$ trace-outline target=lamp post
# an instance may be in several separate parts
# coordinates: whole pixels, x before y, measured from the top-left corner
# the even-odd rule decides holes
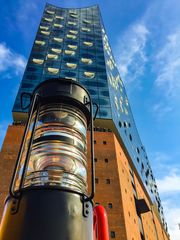
[[[33,94],[28,118],[22,142],[17,161],[10,188],[9,195],[6,200],[5,207],[1,224],[0,240],[93,240],[93,205],[92,200],[94,196],[94,166],[93,131],[92,102],[89,93],[79,83],[65,79],[52,79],[42,83],[35,89]],[[87,177],[86,134],[89,126],[91,133],[91,193],[88,197],[87,190]]]

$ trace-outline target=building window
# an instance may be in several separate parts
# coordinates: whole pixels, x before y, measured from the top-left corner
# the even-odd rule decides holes
[[[124,110],[124,111],[126,115],[128,115],[128,111],[125,107]]]
[[[92,64],[93,61],[91,59],[85,58],[81,58],[81,62],[85,63],[86,64]]]
[[[129,136],[130,141],[132,141],[132,135],[130,133]]]
[[[110,184],[110,179],[106,179],[106,184]]]
[[[103,141],[103,144],[106,145],[108,143],[105,141]]]
[[[40,26],[41,31],[42,30],[44,30],[48,31],[49,29],[49,27],[45,26]]]
[[[94,161],[97,162],[97,158],[94,158]]]
[[[84,41],[83,43],[85,46],[92,47],[93,45],[93,43],[92,42],[88,42]]]
[[[93,77],[94,79],[95,73],[93,72],[84,72],[84,76],[85,76],[92,79]]]
[[[76,26],[78,24],[75,22],[68,21],[68,24],[71,25]]]
[[[141,166],[142,172],[144,169],[144,164],[142,162]]]
[[[55,12],[54,11],[46,10],[46,13],[50,14],[54,14]]]
[[[69,30],[69,32],[76,35],[77,33],[78,35],[78,31],[74,30]]]
[[[59,42],[63,42],[63,39],[61,38],[54,37],[54,39],[53,37],[54,41]]]
[[[54,20],[50,18],[44,18],[44,20],[48,22],[52,22]]]
[[[104,160],[106,164],[107,162],[108,164],[108,159],[107,158]]]
[[[66,63],[66,65],[68,68],[75,69],[77,66],[77,64],[73,63]]]
[[[138,147],[137,146],[136,150],[139,155],[140,151]]]
[[[33,63],[38,64],[40,65],[44,63],[44,60],[40,59],[36,59],[34,58],[32,59]]]
[[[61,53],[63,51],[61,49],[55,48],[51,48],[51,51],[57,53]]]
[[[44,41],[37,40],[36,39],[35,44],[43,46],[43,44],[44,46],[46,42]]]
[[[55,23],[54,22],[54,27],[58,28],[62,28],[63,26],[63,25]]]
[[[75,35],[67,34],[67,36],[66,34],[67,38],[72,39],[76,39],[77,37]]]
[[[112,203],[108,203],[108,208],[112,209],[113,208],[113,204]]]
[[[119,122],[119,126],[121,129],[122,125],[121,121],[119,121]]]
[[[51,74],[55,74],[59,73],[59,69],[57,68],[47,68],[48,72],[53,73]]]
[[[73,18],[77,18],[78,16],[74,14],[71,13],[70,16]]]
[[[133,188],[136,192],[136,188],[134,183],[132,181],[131,183]]]
[[[149,175],[149,169],[147,169],[145,173],[146,177],[147,179]]]
[[[58,57],[58,55],[56,54],[47,54],[47,59],[57,59]]]
[[[83,27],[80,29],[85,32],[90,32],[91,30],[91,29]]]
[[[96,140],[94,140],[94,144],[96,144]]]
[[[95,178],[95,183],[98,184],[99,183],[99,179],[97,178]]]
[[[87,24],[90,24],[92,22],[89,20],[84,19],[83,22]]]
[[[65,50],[65,54],[73,56],[75,53],[75,51],[69,50]]]
[[[60,19],[63,20],[64,18],[64,17],[56,15],[55,17],[56,19]]]
[[[111,238],[115,238],[115,231],[112,231],[110,232]]]
[[[69,43],[68,48],[75,50],[77,49],[77,46],[75,45],[70,45]]]

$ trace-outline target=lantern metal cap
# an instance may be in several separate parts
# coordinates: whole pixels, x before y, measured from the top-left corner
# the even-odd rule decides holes
[[[41,97],[41,104],[52,103],[60,102],[61,101],[66,104],[66,103],[72,106],[73,107],[78,107],[85,115],[87,119],[87,122],[89,125],[91,117],[90,109],[91,99],[90,95],[86,89],[80,84],[70,79],[58,78],[54,78],[45,81],[38,85],[35,89],[32,95],[37,94]]]

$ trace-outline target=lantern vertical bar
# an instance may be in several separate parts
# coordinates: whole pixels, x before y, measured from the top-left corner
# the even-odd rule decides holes
[[[24,149],[25,143],[27,136],[31,120],[33,112],[33,110],[37,100],[37,96],[39,95],[35,94],[33,97],[32,102],[30,108],[28,119],[26,125],[24,133],[21,144],[20,149],[17,160],[15,166],[14,173],[13,171],[12,179],[10,184],[10,188],[9,190],[10,196],[14,197],[18,197],[17,196],[14,192],[14,187],[16,178],[20,163],[21,163],[22,154]]]
[[[27,153],[26,155],[24,164],[23,168],[22,175],[19,188],[21,190],[24,184],[24,180],[27,168],[27,165],[29,161],[31,148],[32,144],[35,131],[35,129],[38,118],[40,106],[40,102],[38,102],[37,107],[36,113],[32,129],[32,131],[28,147]],[[39,100],[37,99],[41,97],[38,95],[36,95],[36,99]]]

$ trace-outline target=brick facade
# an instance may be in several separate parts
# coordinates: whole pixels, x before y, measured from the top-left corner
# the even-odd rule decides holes
[[[9,188],[11,179],[13,172],[19,149],[24,131],[24,126],[19,125],[15,126],[16,125],[10,125],[7,130],[7,131],[2,148],[0,154],[0,216],[2,216],[2,213],[4,205],[4,201],[7,196],[7,195]]]
[[[132,183],[132,177],[130,173],[130,164],[123,150],[113,132],[96,132],[94,133],[95,137],[95,155],[96,177],[96,192],[94,202],[102,205],[106,208],[108,216],[109,228],[111,239],[126,240],[141,240],[139,220],[136,210],[134,196],[134,191]],[[24,126],[13,125],[8,127],[7,133],[0,154],[0,215],[1,217],[5,198],[7,195],[11,178],[24,130]],[[144,198],[151,211],[148,212],[141,215],[142,225],[145,239],[150,240],[168,240],[169,238],[167,234],[164,230],[159,220],[158,215],[152,206],[146,192],[144,191],[140,181],[134,172],[134,183],[138,198]],[[88,151],[88,159],[90,153]],[[89,183],[90,185],[90,179],[88,179]]]

